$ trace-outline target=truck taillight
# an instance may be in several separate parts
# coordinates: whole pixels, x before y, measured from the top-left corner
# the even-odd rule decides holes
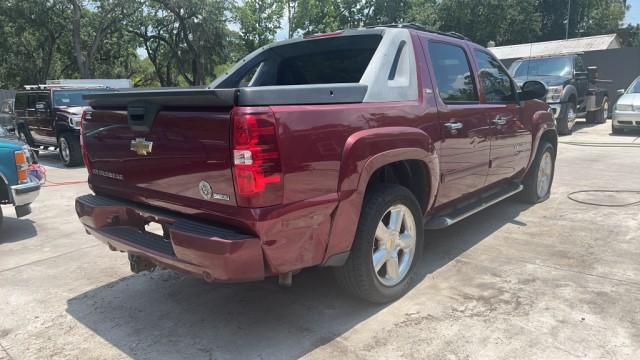
[[[91,174],[91,165],[90,160],[85,144],[85,123],[87,119],[91,119],[92,115],[92,112],[88,110],[84,110],[81,117],[80,126],[80,141],[83,159],[86,168],[90,176]]]
[[[28,163],[26,151],[15,151],[15,161],[17,173],[18,183],[26,183],[28,180],[28,171],[29,163]]]
[[[281,162],[277,139],[276,121],[273,112],[267,108],[235,108],[232,112],[232,149],[233,171],[236,193],[237,205],[245,207],[263,207],[276,205],[282,202],[283,191]]]

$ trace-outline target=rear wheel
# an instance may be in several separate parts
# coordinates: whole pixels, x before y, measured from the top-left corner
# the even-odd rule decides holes
[[[575,124],[576,114],[576,104],[572,102],[568,102],[570,103],[565,104],[564,109],[561,110],[560,114],[557,119],[557,129],[559,135],[571,135],[572,131]]]
[[[67,167],[79,166],[82,162],[82,158],[81,149],[79,141],[76,137],[69,133],[63,133],[58,139],[58,143],[59,153],[63,164]]]
[[[409,190],[397,185],[383,185],[368,191],[349,258],[344,266],[336,269],[336,277],[341,286],[354,295],[368,301],[379,303],[392,301],[402,296],[409,290],[415,274],[415,268],[422,255],[424,231],[421,211],[418,202]]]
[[[3,215],[2,208],[0,205],[0,228],[2,228],[3,220]]]
[[[17,133],[19,140],[25,143],[31,147],[34,147],[35,144],[34,143],[30,136],[29,136],[24,128],[19,128],[17,132]]]
[[[607,97],[604,97],[603,101],[601,105],[600,109],[593,111],[587,113],[586,118],[586,123],[600,124],[605,123],[608,117],[609,111],[609,102]]]
[[[522,191],[520,197],[522,201],[533,204],[545,201],[549,197],[554,177],[555,169],[555,158],[556,150],[549,142],[541,141],[539,146],[533,163],[523,182],[524,189]]]

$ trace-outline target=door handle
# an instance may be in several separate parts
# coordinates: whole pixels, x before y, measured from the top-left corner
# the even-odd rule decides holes
[[[492,120],[493,125],[494,124],[497,125],[505,125],[507,123],[507,119],[501,116],[499,116]]]
[[[444,124],[445,127],[449,130],[457,130],[463,128],[463,124],[459,122],[455,122],[449,122]]]

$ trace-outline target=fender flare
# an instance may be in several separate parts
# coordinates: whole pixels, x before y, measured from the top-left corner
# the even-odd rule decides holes
[[[533,138],[531,152],[529,161],[526,170],[523,174],[527,174],[534,161],[543,134],[550,131],[554,133],[557,139],[557,132],[554,119],[552,114],[547,111],[540,110],[535,113],[532,118],[532,134]],[[557,152],[557,140],[556,141],[556,154]]]
[[[343,152],[338,185],[338,194],[339,202],[334,212],[330,234],[323,264],[342,265],[328,260],[335,255],[346,262],[346,256],[337,256],[343,254],[348,253],[354,240],[368,182],[375,171],[386,165],[403,160],[418,160],[423,163],[431,184],[431,188],[427,195],[427,199],[417,199],[425,202],[427,210],[434,202],[439,182],[439,163],[434,144],[430,137],[420,129],[408,127],[385,127],[364,130],[353,134],[347,139]]]
[[[576,106],[577,104],[577,98],[578,100],[577,90],[575,86],[570,84],[571,85],[568,85],[564,88],[561,101],[564,103],[568,102],[572,95],[574,95],[576,99]]]

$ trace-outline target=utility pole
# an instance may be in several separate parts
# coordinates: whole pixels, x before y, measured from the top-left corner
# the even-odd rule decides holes
[[[570,15],[571,7],[571,0],[568,0],[567,18],[566,21],[566,31],[565,40],[568,40],[569,32]]]

